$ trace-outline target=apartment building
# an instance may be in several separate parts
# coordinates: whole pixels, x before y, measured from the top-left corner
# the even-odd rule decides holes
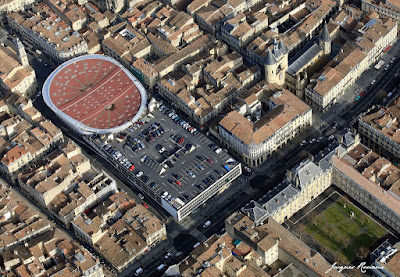
[[[378,12],[379,16],[385,18],[385,17],[390,18],[398,22],[400,22],[400,4],[396,1],[389,0],[389,1],[362,0],[361,3],[361,7],[362,11],[367,11],[365,12],[373,11]]]
[[[36,2],[35,0],[4,0],[0,2],[0,16],[1,20],[4,20],[7,13],[23,11],[28,8],[32,7]]]
[[[51,58],[58,62],[63,62],[74,57],[89,53],[87,43],[80,34],[72,29],[72,26],[70,26],[58,16],[51,9],[45,2],[41,2],[33,7],[32,10],[21,12],[16,12],[7,14],[7,18],[10,29],[20,37],[29,46],[39,49]]]
[[[381,155],[388,158],[393,162],[398,165],[400,158],[400,140],[399,125],[400,111],[398,98],[392,105],[386,108],[382,107],[371,110],[361,115],[358,120],[358,131],[365,145],[373,149]]]
[[[381,20],[375,19],[371,19],[357,31],[358,36],[354,42],[349,42],[342,47],[342,52],[335,58],[335,62],[327,65],[319,75],[318,79],[311,79],[305,90],[306,103],[322,112],[325,112],[330,109],[351,85],[353,85],[358,78],[371,64],[375,63],[386,48],[394,43],[397,37],[397,23],[390,19],[385,19]]]
[[[214,235],[209,238],[192,252],[185,260],[175,267],[175,270],[179,272],[180,276],[188,277],[195,276],[200,272],[205,276],[270,276],[261,268],[262,264],[262,260],[260,255],[249,246],[246,242],[237,240],[232,237],[227,233],[225,233],[220,236]],[[272,251],[275,251],[274,247],[272,247]],[[167,275],[170,269],[166,271]]]
[[[318,35],[326,22],[338,8],[338,2],[330,1],[307,1],[301,4],[295,3],[296,7],[294,9],[290,9],[286,6],[269,5],[268,9],[272,16],[269,22],[269,28],[265,30],[249,43],[244,54],[249,60],[263,67],[268,54],[268,50],[275,40],[283,42],[287,50],[288,56],[291,57],[302,49],[310,40]],[[292,28],[288,29],[284,25],[288,23],[289,18],[294,21]],[[284,31],[278,32],[279,29]]]
[[[0,165],[0,169],[7,177],[12,179],[29,164],[37,161],[55,148],[63,139],[61,131],[48,120],[31,124],[19,114],[12,114],[6,103],[4,106],[7,111],[2,113],[2,121],[0,124],[0,135],[3,141],[0,150],[0,154],[1,160]],[[30,111],[28,108],[20,111]]]
[[[389,191],[387,191],[369,179],[365,178],[362,174],[352,167],[345,161],[336,157],[332,157],[333,174],[332,179],[334,184],[343,190],[347,194],[367,209],[374,215],[398,232],[400,231],[400,203],[399,196]]]
[[[398,175],[398,169],[387,161],[371,151],[367,146],[360,144],[359,135],[353,135],[348,133],[342,137],[340,146],[334,147],[329,147],[330,151],[322,153],[315,158],[316,163],[324,170],[331,169],[332,179],[332,184],[336,185],[352,198],[397,232],[400,230],[400,204],[397,179],[390,174]]]
[[[238,13],[235,17],[224,22],[224,24],[221,28],[221,39],[229,45],[236,51],[240,52],[242,48],[244,48],[257,36],[268,27],[268,22],[269,18],[267,14],[267,6],[261,7],[257,6],[257,8],[250,10],[247,15],[244,13]]]
[[[160,94],[174,102],[176,106],[190,117],[201,126],[218,116],[228,105],[232,103],[238,94],[258,81],[261,77],[261,71],[256,67],[247,67],[243,65],[243,60],[241,56],[235,52],[231,53],[227,53],[223,46],[218,44],[210,50],[217,52],[216,60],[212,55],[203,54],[201,59],[195,59],[183,66],[182,70],[176,71],[163,77],[158,84],[158,90]]]
[[[83,174],[88,172],[92,168],[89,159],[81,153],[81,149],[74,143],[69,140],[65,143],[73,145],[73,146],[65,148],[63,152],[58,148],[46,156],[45,159],[40,162],[36,163],[35,167],[23,170],[18,176],[18,182],[23,191],[40,205],[46,209],[49,205],[61,192],[70,190],[79,180]]]
[[[54,275],[70,276],[75,275],[93,277],[99,277],[103,276],[102,265],[92,255],[74,241],[67,237],[58,229],[54,228],[48,220],[43,218],[41,214],[35,209],[27,205],[23,198],[12,189],[4,184],[0,184],[0,200],[1,204],[0,213],[3,222],[0,232],[0,257],[2,261],[1,275],[33,276]]]
[[[118,61],[127,68],[130,69],[132,64],[136,59],[143,58],[151,54],[152,48],[149,40],[145,36],[130,25],[126,22],[122,22],[114,26],[109,27],[108,30],[109,35],[102,42],[102,49],[107,55],[112,57]]]
[[[155,14],[155,19],[145,27],[144,31],[149,31],[165,41],[174,47],[180,47],[178,46],[189,44],[203,34],[203,32],[199,30],[199,26],[195,23],[193,17],[182,11],[178,12],[169,7],[164,7]],[[165,17],[165,9],[169,9],[167,13],[170,13],[171,16]]]
[[[99,4],[99,8],[103,11],[110,10],[115,13],[117,14],[118,13],[125,7],[125,1],[121,0],[99,0],[97,1]]]
[[[251,166],[257,166],[261,164],[277,149],[294,137],[305,128],[312,124],[312,109],[302,101],[288,91],[284,90],[277,91],[277,87],[268,85],[265,81],[262,81],[238,98],[238,103],[242,103],[247,108],[241,108],[231,111],[220,120],[217,127],[209,131],[218,138],[222,144],[239,156],[246,163]],[[260,106],[269,107],[264,110]]]
[[[8,46],[0,46],[0,56],[1,62],[0,87],[3,92],[11,92],[20,94],[22,96],[30,98],[36,92],[37,86],[36,75],[34,70],[29,64],[27,56],[24,47],[18,38],[16,41],[16,51]]]
[[[194,19],[195,17],[195,22],[199,25],[200,29],[215,36],[219,32],[224,20],[228,20],[234,17],[238,13],[228,2],[219,8],[213,5],[209,5],[203,6],[194,12],[193,13]]]
[[[51,229],[50,222],[47,220],[42,218],[37,211],[30,208],[16,192],[4,184],[0,183],[0,197],[1,207],[0,212],[2,220],[2,227],[0,231],[1,234],[0,239],[0,255],[4,255],[7,251],[25,243],[34,237],[46,232]]]
[[[138,204],[124,192],[118,192],[92,208],[83,212],[73,220],[72,226],[75,233],[80,240],[91,245],[109,262],[119,271],[121,272],[139,258],[151,247],[165,239],[166,233],[166,227],[163,222],[142,206]]]
[[[332,184],[331,173],[329,170],[324,171],[310,160],[306,160],[287,172],[286,176],[284,181],[258,200],[257,202],[253,200],[248,204],[242,208],[242,211],[253,220],[256,225],[261,224],[268,218],[272,218],[279,223],[282,223],[304,207],[328,188]]]
[[[117,193],[117,188],[115,180],[110,177],[103,171],[99,171],[93,168],[76,178],[71,186],[64,190],[55,197],[52,200],[47,206],[48,210],[66,226],[69,227],[72,220],[86,210],[91,208],[111,195]]]
[[[247,244],[261,257],[263,265],[271,266],[277,259],[284,265],[283,272],[287,266],[290,273],[292,269],[306,276],[345,276],[335,269],[329,270],[333,266],[323,258],[321,254],[313,250],[284,227],[272,218],[268,218],[263,224],[258,225],[251,219],[242,213],[236,211],[225,220],[225,227],[229,235],[234,239],[242,241]]]

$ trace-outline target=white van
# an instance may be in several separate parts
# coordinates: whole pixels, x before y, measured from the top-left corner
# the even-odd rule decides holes
[[[199,245],[200,247],[200,242],[197,242],[193,247],[194,249],[198,247]]]
[[[161,265],[157,267],[158,272],[159,271],[161,271],[167,266],[165,264],[161,264]]]
[[[203,228],[206,228],[210,226],[211,225],[211,221],[209,220],[203,224]]]
[[[144,270],[142,268],[138,268],[135,272],[135,276],[138,276],[143,273]]]

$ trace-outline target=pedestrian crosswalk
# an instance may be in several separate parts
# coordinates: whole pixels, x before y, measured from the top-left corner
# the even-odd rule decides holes
[[[253,192],[253,188],[249,186],[250,187],[247,187],[244,191],[246,194],[251,195]]]
[[[194,229],[189,233],[199,241],[201,242],[205,242],[207,239],[198,229]]]
[[[177,251],[173,245],[172,247],[171,247],[166,251],[172,255],[174,255],[178,252]]]
[[[180,233],[176,230],[173,231],[168,234],[171,238],[174,238],[178,236],[179,234]]]

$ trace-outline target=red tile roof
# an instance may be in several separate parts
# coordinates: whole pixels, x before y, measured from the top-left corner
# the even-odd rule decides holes
[[[109,129],[123,124],[133,118],[139,110],[141,103],[141,95],[138,88],[128,75],[124,71],[121,67],[107,60],[99,59],[82,59],[69,64],[56,73],[50,85],[50,89],[49,94],[52,102],[58,109],[67,115],[87,126],[98,129]]]

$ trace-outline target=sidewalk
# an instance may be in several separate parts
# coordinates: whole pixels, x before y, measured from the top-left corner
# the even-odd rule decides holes
[[[242,175],[231,184],[231,186],[219,195],[215,195],[209,200],[205,204],[205,208],[199,207],[198,212],[192,213],[189,217],[184,219],[180,222],[176,224],[178,230],[182,233],[187,232],[191,229],[200,226],[204,223],[203,221],[211,215],[209,214],[214,212],[219,207],[221,203],[227,203],[231,197],[240,192],[244,191],[250,187],[250,182],[248,178]]]

